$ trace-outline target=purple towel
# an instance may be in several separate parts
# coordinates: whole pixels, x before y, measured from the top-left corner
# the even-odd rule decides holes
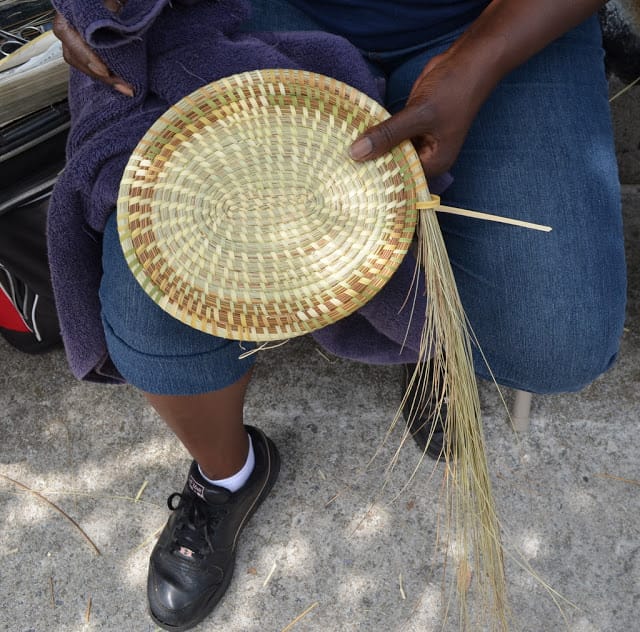
[[[380,100],[378,84],[357,49],[341,37],[319,32],[241,34],[240,26],[250,12],[245,0],[226,0],[172,4],[167,0],[130,0],[121,14],[115,16],[98,0],[56,0],[53,5],[72,23],[115,73],[133,85],[136,95],[130,99],[72,69],[69,89],[72,123],[67,149],[67,164],[54,189],[49,212],[48,240],[52,279],[65,347],[72,372],[79,378],[100,381],[122,381],[109,358],[103,334],[98,293],[101,274],[101,236],[108,216],[114,210],[121,176],[131,153],[152,123],[175,102],[205,84],[231,74],[262,68],[300,68],[334,77]],[[373,362],[405,361],[398,345],[406,329],[405,319],[397,316],[399,294],[407,294],[408,262],[406,275],[402,272],[358,315],[332,326],[317,336],[335,354]],[[335,343],[342,338],[349,340],[348,346]],[[419,306],[415,313],[424,315],[424,308]]]

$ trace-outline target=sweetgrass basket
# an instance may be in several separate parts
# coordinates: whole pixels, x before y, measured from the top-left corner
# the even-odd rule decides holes
[[[358,163],[349,158],[347,148],[365,129],[389,116],[372,98],[332,78],[298,70],[276,69],[241,73],[209,84],[181,100],[154,123],[135,149],[122,178],[118,204],[118,225],[123,249],[130,268],[149,296],[162,308],[181,321],[204,332],[233,340],[262,341],[287,339],[322,328],[356,311],[377,293],[394,272],[412,243],[418,215],[417,204],[429,198],[426,181],[414,147],[407,141],[379,160]]]

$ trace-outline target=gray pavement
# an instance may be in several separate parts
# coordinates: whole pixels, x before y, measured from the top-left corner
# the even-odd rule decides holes
[[[416,464],[418,452],[408,443],[387,489],[381,490],[389,448],[367,467],[396,407],[401,386],[398,369],[365,366],[323,357],[310,339],[299,339],[262,355],[248,398],[247,422],[260,426],[277,442],[284,460],[278,485],[244,531],[233,582],[223,602],[197,631],[252,632],[365,630],[375,632],[457,630],[454,615],[442,625],[446,595],[442,589],[442,565],[434,550],[442,470],[425,463],[407,489],[397,496]],[[13,632],[156,631],[146,612],[145,582],[148,557],[156,534],[167,518],[166,496],[182,487],[190,457],[134,389],[80,383],[70,376],[61,350],[37,358],[20,354],[0,340],[0,629]],[[630,278],[628,318],[618,364],[581,393],[533,398],[531,431],[518,437],[511,430],[494,385],[480,384],[488,460],[508,551],[519,552],[541,578],[569,601],[559,611],[543,585],[508,556],[507,572],[514,631],[622,632],[640,629],[640,471],[638,425],[640,405],[640,185],[626,179],[624,202]],[[636,91],[616,119],[637,133],[638,125],[628,125],[640,93]],[[633,177],[637,153],[629,152],[623,172]]]

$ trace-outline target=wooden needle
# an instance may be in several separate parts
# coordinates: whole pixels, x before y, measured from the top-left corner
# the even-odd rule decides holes
[[[503,223],[546,232],[552,231],[552,227],[507,217],[470,210],[451,206],[441,205],[439,196],[431,194],[431,200],[424,202],[417,202],[416,207],[420,210],[426,210],[430,209],[438,212],[442,212],[470,217],[485,220]]]

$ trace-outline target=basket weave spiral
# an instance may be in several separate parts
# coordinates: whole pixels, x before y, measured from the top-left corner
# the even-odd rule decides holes
[[[281,340],[314,331],[347,316],[369,301],[391,277],[409,248],[416,228],[418,203],[430,198],[418,156],[408,141],[378,160],[358,163],[348,158],[348,146],[367,128],[390,115],[372,99],[345,84],[325,76],[298,70],[275,69],[240,73],[205,86],[179,101],[153,124],[132,154],[121,182],[118,204],[118,224],[121,242],[129,267],[150,297],[167,312],[192,327],[227,339],[251,341]]]

